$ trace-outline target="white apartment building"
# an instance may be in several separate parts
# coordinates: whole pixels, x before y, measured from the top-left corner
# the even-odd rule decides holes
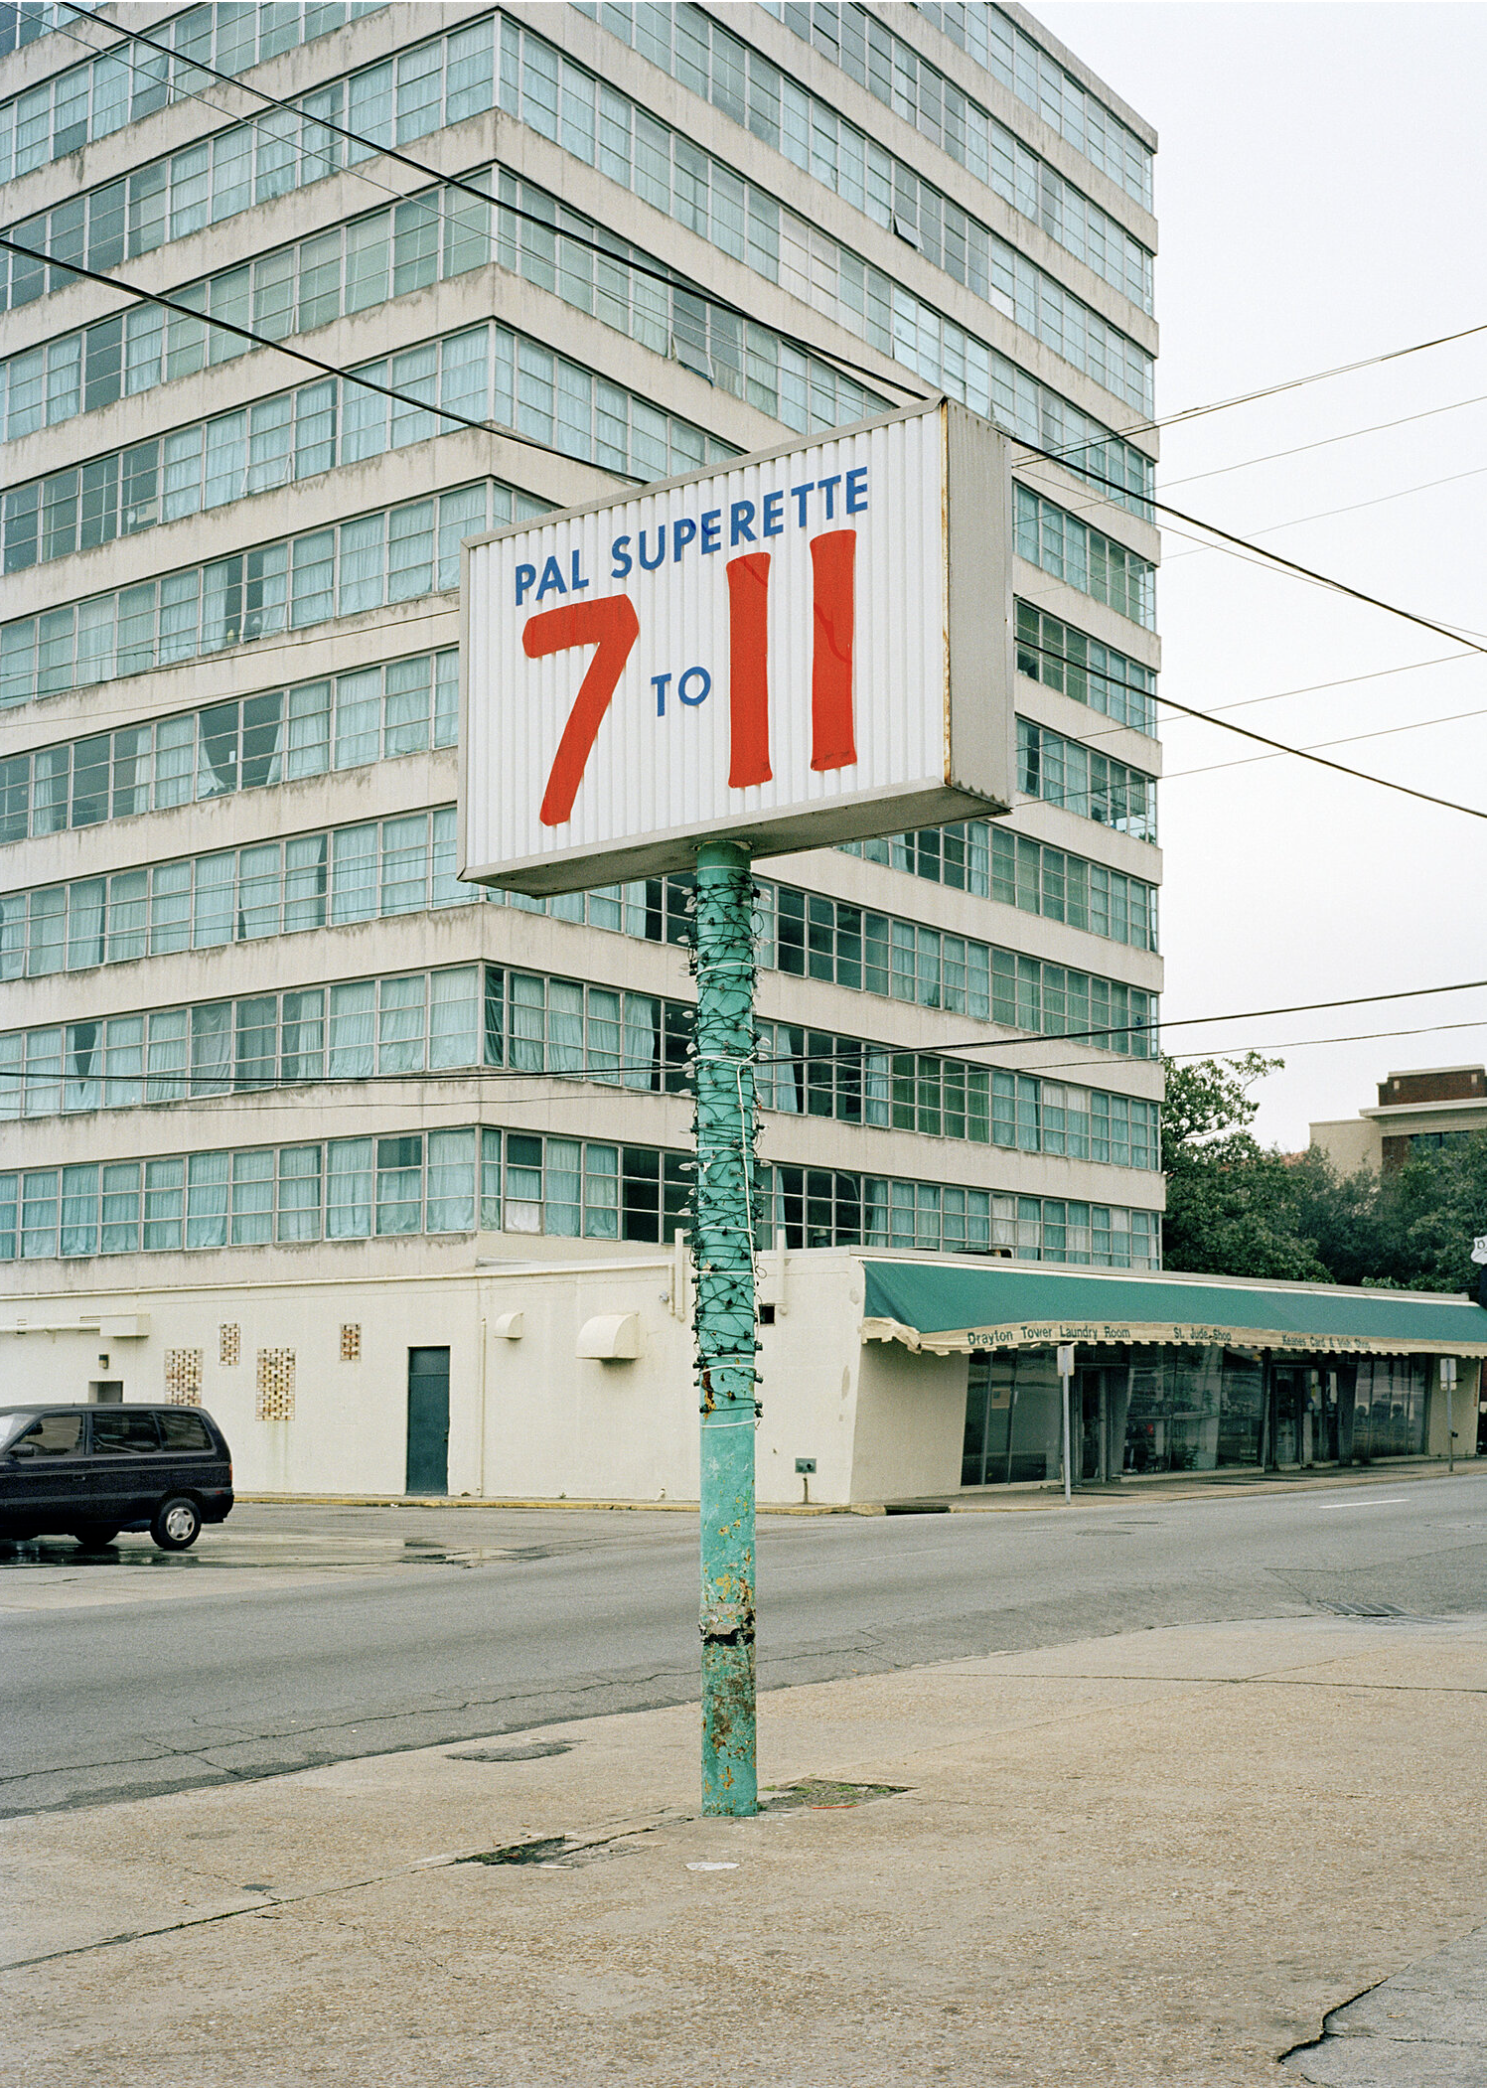
[[[4,430],[0,636],[0,1317],[57,1330],[56,1397],[204,1398],[229,1428],[244,1486],[290,1468],[253,1446],[308,1399],[343,1397],[337,1285],[386,1284],[390,1318],[358,1337],[358,1401],[465,1397],[437,1311],[453,1277],[528,1259],[655,1262],[683,1220],[689,1135],[686,878],[534,902],[462,885],[453,875],[459,545],[465,536],[948,392],[1051,457],[1015,450],[1018,800],[1012,815],[761,864],[762,1152],[772,1248],[859,1247],[1155,1269],[1160,1229],[1154,574],[1151,129],[1018,6],[289,4],[12,7],[0,57],[0,424]],[[265,1305],[305,1285],[292,1345]],[[198,1332],[172,1342],[171,1296]]]

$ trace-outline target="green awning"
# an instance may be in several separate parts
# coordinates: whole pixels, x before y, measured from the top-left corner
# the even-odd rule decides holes
[[[1451,1295],[1351,1289],[1330,1286],[1245,1284],[1219,1279],[1060,1271],[1011,1262],[982,1267],[953,1262],[865,1260],[864,1340],[898,1340],[913,1349],[942,1353],[1047,1347],[1055,1343],[1215,1345],[1315,1353],[1485,1355],[1486,1310]]]

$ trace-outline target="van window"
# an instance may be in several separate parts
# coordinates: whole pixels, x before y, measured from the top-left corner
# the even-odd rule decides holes
[[[158,1452],[160,1446],[155,1417],[152,1413],[120,1408],[107,1411],[95,1411],[92,1416],[92,1447],[95,1454],[133,1454]]]
[[[196,1451],[213,1449],[213,1444],[205,1423],[199,1416],[188,1412],[157,1414],[165,1450],[170,1451]]]
[[[30,1446],[21,1452],[23,1456],[53,1456],[77,1454],[81,1448],[83,1415],[59,1413],[40,1417],[23,1430],[11,1447],[12,1451],[22,1444]]]

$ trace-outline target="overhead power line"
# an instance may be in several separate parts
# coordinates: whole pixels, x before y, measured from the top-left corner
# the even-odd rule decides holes
[[[46,254],[0,234],[0,247],[68,270],[72,274],[213,327],[258,346],[267,347],[315,369],[447,421],[547,454],[565,457],[567,461],[585,463],[552,445],[524,436],[488,418],[477,419],[387,385],[242,326],[195,310],[176,299],[72,261],[58,261]],[[1451,628],[1421,617],[1320,574],[1163,503],[1154,501],[1155,508],[1222,538],[1226,543],[1314,582],[1402,618],[1483,654],[1487,649]],[[1059,453],[1020,443],[1029,455],[1062,464]],[[650,483],[639,475],[597,466],[613,477],[642,485]],[[1119,482],[1088,473],[1094,482],[1125,492]],[[1449,809],[1468,810],[1459,805]]]
[[[425,414],[547,454],[563,456],[570,462],[586,463],[551,445],[524,436],[488,418],[477,419],[387,385],[289,345],[223,319],[204,314],[171,297],[126,282],[114,275],[92,270],[74,261],[56,261],[0,234],[0,247],[48,262],[48,266],[64,268],[74,274],[243,339],[255,345],[273,349],[312,368],[410,406]],[[638,475],[598,466],[610,476],[627,479],[636,484],[649,483]]]
[[[1484,718],[1485,710],[1481,708],[1347,736],[1313,745],[1319,747],[1343,745],[1435,727],[1449,723]],[[1251,757],[1241,757],[1236,760],[1200,766],[1191,769],[1167,772],[1163,780],[1167,782],[1188,777],[1279,758],[1277,754],[1270,753]],[[1313,748],[1292,750],[1296,753],[1312,752]]]
[[[1238,462],[1163,482],[1164,490],[1220,475],[1228,475],[1253,466],[1281,460],[1376,433],[1382,432],[1485,402],[1484,394],[1365,427],[1348,430],[1340,434],[1305,444],[1295,445],[1286,450],[1243,459]]]
[[[1476,990],[1488,983],[1483,980],[1426,988],[1263,1009],[1255,1009],[1191,1018],[1158,1018],[1147,1023],[1115,1025],[1084,1030],[1053,1033],[1033,1032],[1014,1039],[972,1039],[937,1045],[933,1055],[943,1056],[970,1051],[1004,1050],[1051,1042],[1053,1037],[1069,1041],[1086,1041],[1101,1037],[1135,1035],[1242,1020],[1255,1020],[1302,1012],[1314,1012]],[[846,1055],[829,1053],[814,1055],[816,1064],[830,1063]],[[878,1046],[895,1054],[915,1047]],[[793,1062],[763,1057],[758,1063]]]
[[[444,172],[388,144],[383,144],[326,117],[308,114],[295,102],[278,96],[194,59],[179,61],[237,91],[252,95],[269,107],[285,112],[404,166],[427,179],[461,193],[630,268],[645,277],[688,292],[744,321],[755,322],[758,316],[668,269],[633,259],[612,244],[574,232],[520,206],[507,204],[468,180]],[[931,396],[920,386],[885,376],[801,337],[781,334],[787,344],[874,382],[917,398]],[[110,21],[107,28],[176,59],[173,48],[145,32]],[[388,194],[399,196],[356,167],[333,170],[349,173]],[[189,89],[186,96],[221,114],[228,114]],[[89,22],[96,19],[73,0],[62,1]],[[90,49],[86,39],[73,38]]]
[[[1138,432],[1170,426],[1266,398],[1437,348],[1485,332],[1485,324],[1481,324],[1352,362],[1286,380],[1239,395],[1181,410],[1169,415],[1133,426],[1128,432]]]
[[[1480,819],[1487,818],[1485,812],[1416,789],[1412,787],[1331,761],[1314,751],[1282,743],[1213,713],[1190,706],[1155,691],[1153,700],[1188,717],[1199,720],[1267,747],[1275,753],[1291,755],[1348,776]],[[1065,655],[1027,640],[1016,639],[1016,648],[1029,651],[1070,664]],[[1085,794],[1078,790],[1060,794],[1043,802],[1058,802],[1065,797]],[[1129,728],[1116,727],[1101,736],[1112,736],[1112,732]],[[1092,744],[1083,738],[1078,744]]]
[[[599,1068],[538,1070],[505,1066],[467,1066],[346,1076],[321,1075],[304,1078],[253,1078],[238,1084],[230,1074],[219,1092],[166,1098],[174,1107],[186,1102],[215,1102],[240,1093],[269,1094],[316,1085],[406,1086],[438,1080],[612,1086],[618,1083],[627,1093],[681,1096],[686,1089],[628,1086],[626,1074],[676,1075],[684,1069],[649,1058]],[[857,1040],[853,1054],[802,1052],[759,1056],[754,1062],[759,1066],[786,1067],[859,1063],[862,1050],[881,1051],[892,1057],[944,1058],[974,1047],[966,1045],[939,1046],[930,1052],[869,1040]],[[1213,1046],[1204,1051],[1162,1053],[1166,1060],[1206,1057],[1253,1049],[1268,1051],[1483,1027],[1483,1019],[1328,1038],[1293,1040],[1276,1044]],[[1075,1068],[1112,1067],[1111,1053],[1098,1060],[1090,1057],[1039,1065],[1031,1070],[1038,1077]],[[551,1095],[512,1099],[553,1106],[560,1102],[593,1102],[588,1096],[556,1097]],[[1066,1040],[1126,1032],[1063,1032]],[[1025,1039],[1002,1040],[1007,1043],[1059,1041],[1050,1037],[1033,1035]],[[1219,1016],[1194,1020],[1222,1022],[1247,1017]],[[1318,1008],[1357,1005],[1349,1001],[1315,1004]],[[378,1107],[376,1103],[347,1103],[342,1107]],[[1423,989],[1427,993],[1463,990],[1458,988]],[[1410,998],[1414,995],[1366,997],[1372,999]],[[981,1048],[1000,1048],[984,1039]],[[1157,1064],[1157,1057],[1138,1063]],[[177,1075],[159,1075],[164,1082]],[[141,1076],[147,1086],[152,1075]]]
[[[1359,590],[1342,581],[1310,569],[1271,550],[1152,497],[1143,496],[1156,511],[1216,537],[1225,544],[1256,559],[1276,565],[1294,575],[1405,620],[1482,653],[1487,647],[1463,636],[1461,632]],[[1016,438],[1027,455],[1066,466],[1066,458],[1061,452],[1045,449]],[[1131,491],[1120,482],[1084,468],[1079,475],[1093,483],[1127,494]]]
[[[1480,466],[1340,506],[1330,510],[1316,511],[1308,515],[1261,527],[1254,534],[1260,536],[1355,512],[1464,480],[1470,477],[1484,475],[1485,467]],[[1166,570],[1178,560],[1206,550],[1223,547],[1198,545],[1194,551],[1175,554],[1164,561]],[[1192,538],[1182,538],[1193,544],[1197,541]]]

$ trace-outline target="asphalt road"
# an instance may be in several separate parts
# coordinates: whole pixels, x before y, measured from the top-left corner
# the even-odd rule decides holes
[[[154,1554],[146,1540],[123,1538],[112,1561],[85,1561],[69,1542],[0,1550],[0,1621],[5,1677],[0,1716],[0,1816],[87,1805],[268,1775],[362,1755],[537,1728],[558,1720],[684,1701],[697,1697],[697,1524],[681,1513],[244,1506],[185,1558]],[[1369,1484],[1181,1499],[1138,1491],[1038,1511],[904,1517],[762,1518],[759,1543],[760,1679],[764,1688],[1170,1624],[1299,1615],[1334,1606],[1432,1616],[1479,1615],[1485,1608],[1484,1470],[1452,1478],[1393,1474]]]

